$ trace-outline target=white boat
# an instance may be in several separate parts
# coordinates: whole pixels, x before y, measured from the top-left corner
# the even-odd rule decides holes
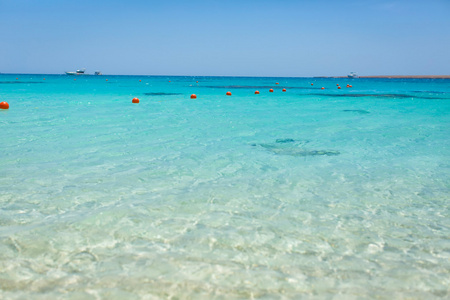
[[[358,77],[357,73],[353,72],[350,72],[350,74],[348,74],[348,78],[358,78]]]
[[[85,69],[81,69],[79,70],[75,71],[77,72],[65,72],[67,76],[68,75],[85,75]]]

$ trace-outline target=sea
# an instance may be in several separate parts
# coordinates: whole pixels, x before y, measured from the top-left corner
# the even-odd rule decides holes
[[[0,74],[0,102],[7,101],[10,107],[0,110],[0,299],[448,299],[450,295],[450,79],[283,78],[159,76],[82,76],[22,74]]]

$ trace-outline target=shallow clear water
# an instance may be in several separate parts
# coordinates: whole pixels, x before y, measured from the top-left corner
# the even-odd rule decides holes
[[[185,77],[15,75],[2,74],[0,78],[0,100],[10,103],[10,110],[0,110],[0,298],[134,299],[185,298],[200,299],[265,298],[270,299],[315,298],[413,298],[428,299],[449,297],[450,275],[450,80]],[[140,98],[140,104],[131,104],[132,97]],[[191,93],[197,94],[198,99],[190,100]]]

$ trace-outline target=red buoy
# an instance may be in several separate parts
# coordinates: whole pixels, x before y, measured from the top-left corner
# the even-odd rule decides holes
[[[9,109],[9,104],[6,102],[0,102],[0,109]]]
[[[326,88],[323,87],[320,89],[324,90]]]
[[[108,81],[108,79],[105,80]]]
[[[228,91],[227,93],[226,91],[226,95],[231,96],[232,94],[232,93]]]
[[[198,81],[195,82],[198,83]]]
[[[18,80],[18,78],[15,79]]]
[[[193,94],[189,97],[192,99],[196,99],[198,97],[194,94]]]
[[[335,84],[338,86],[339,86],[339,84]]]
[[[269,89],[269,92],[273,92],[273,89]]]
[[[138,81],[141,82],[141,80]]]
[[[276,82],[276,86],[277,85],[280,83]]]
[[[338,85],[338,89],[341,89],[340,85],[339,87]]]
[[[260,94],[260,92],[259,91],[255,91],[255,94]]]
[[[313,86],[313,83],[311,83],[311,86]]]
[[[141,101],[137,98],[133,98],[132,101],[132,103],[138,103]]]
[[[286,92],[286,89],[284,88],[281,90],[284,92]]]

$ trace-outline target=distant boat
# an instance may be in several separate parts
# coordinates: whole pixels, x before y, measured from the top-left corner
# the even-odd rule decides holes
[[[85,69],[81,69],[79,70],[75,71],[77,72],[65,72],[67,76],[68,75],[85,75]]]
[[[360,76],[356,75],[358,74],[354,72],[350,72],[350,74],[348,74],[348,78],[357,78]]]
[[[103,74],[99,71],[95,71],[94,75],[101,75]]]

